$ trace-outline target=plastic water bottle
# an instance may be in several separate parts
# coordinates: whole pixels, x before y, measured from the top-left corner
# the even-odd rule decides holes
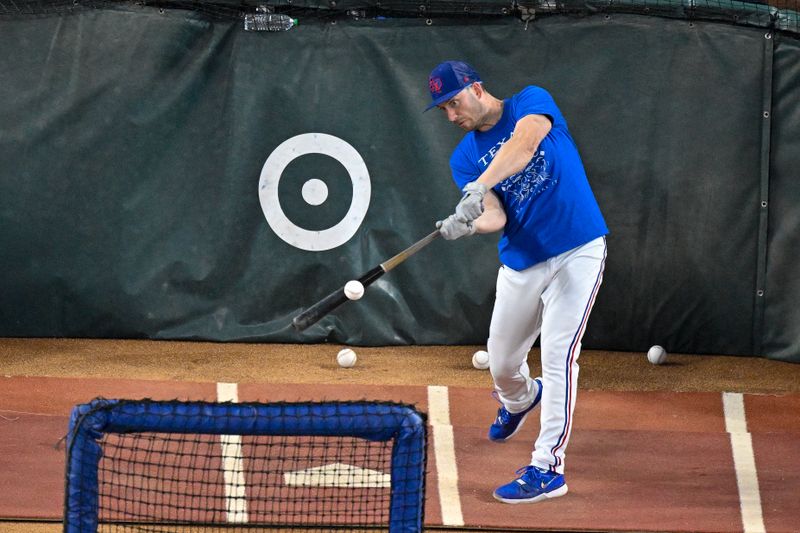
[[[284,14],[264,13],[256,13],[252,14],[246,14],[244,18],[244,29],[247,31],[286,31],[298,24],[298,21]]]

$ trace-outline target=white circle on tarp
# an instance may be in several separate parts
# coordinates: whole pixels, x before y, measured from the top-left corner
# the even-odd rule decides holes
[[[320,205],[325,202],[328,196],[328,189],[326,184],[322,180],[316,179],[310,179],[304,183],[301,191],[303,199],[309,204],[315,206]]]
[[[269,155],[262,168],[259,184],[259,198],[263,213],[272,230],[283,240],[294,247],[309,251],[321,251],[333,249],[347,242],[356,232],[366,216],[371,195],[371,185],[368,170],[363,159],[355,148],[340,138],[325,133],[306,133],[291,138],[283,142]],[[323,154],[335,159],[348,171],[353,187],[353,196],[349,209],[341,221],[329,228],[317,231],[301,228],[288,219],[281,207],[278,193],[280,180],[286,167],[297,158],[309,154]],[[327,185],[325,188],[327,198]]]

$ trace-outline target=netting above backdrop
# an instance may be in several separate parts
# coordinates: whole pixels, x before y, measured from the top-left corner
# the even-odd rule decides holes
[[[399,17],[420,17],[430,20],[440,17],[454,18],[499,17],[513,16],[529,21],[539,17],[556,14],[587,14],[632,13],[695,20],[712,20],[734,24],[762,27],[800,35],[800,0],[739,1],[731,0],[462,0],[183,0],[0,0],[0,18],[65,14],[87,9],[133,6],[144,8],[189,10],[216,20],[240,19],[257,12],[282,13],[294,16],[303,16],[306,20],[338,18],[362,18],[386,16]]]

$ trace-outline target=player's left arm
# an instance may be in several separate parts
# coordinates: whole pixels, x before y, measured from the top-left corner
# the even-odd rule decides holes
[[[489,191],[484,198],[484,211],[474,222],[476,228],[476,232],[481,234],[497,232],[504,228],[507,220],[505,211],[499,199],[493,191]]]
[[[480,215],[474,220],[468,220],[457,214],[453,214],[443,220],[437,221],[436,226],[443,238],[447,240],[453,240],[478,233],[491,233],[499,231],[505,227],[507,217],[504,209],[498,197],[492,190],[485,194],[483,201],[484,209]]]
[[[548,116],[536,114],[532,114],[521,118],[516,124],[513,135],[498,151],[491,163],[476,181],[483,184],[490,189],[508,177],[522,171],[529,162],[541,142],[551,130],[552,124]]]

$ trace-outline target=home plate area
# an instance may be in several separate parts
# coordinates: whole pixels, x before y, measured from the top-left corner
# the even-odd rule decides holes
[[[327,465],[290,472],[284,472],[283,477],[284,486],[340,488],[389,488],[391,484],[391,476],[383,472],[340,463],[333,463]]]

